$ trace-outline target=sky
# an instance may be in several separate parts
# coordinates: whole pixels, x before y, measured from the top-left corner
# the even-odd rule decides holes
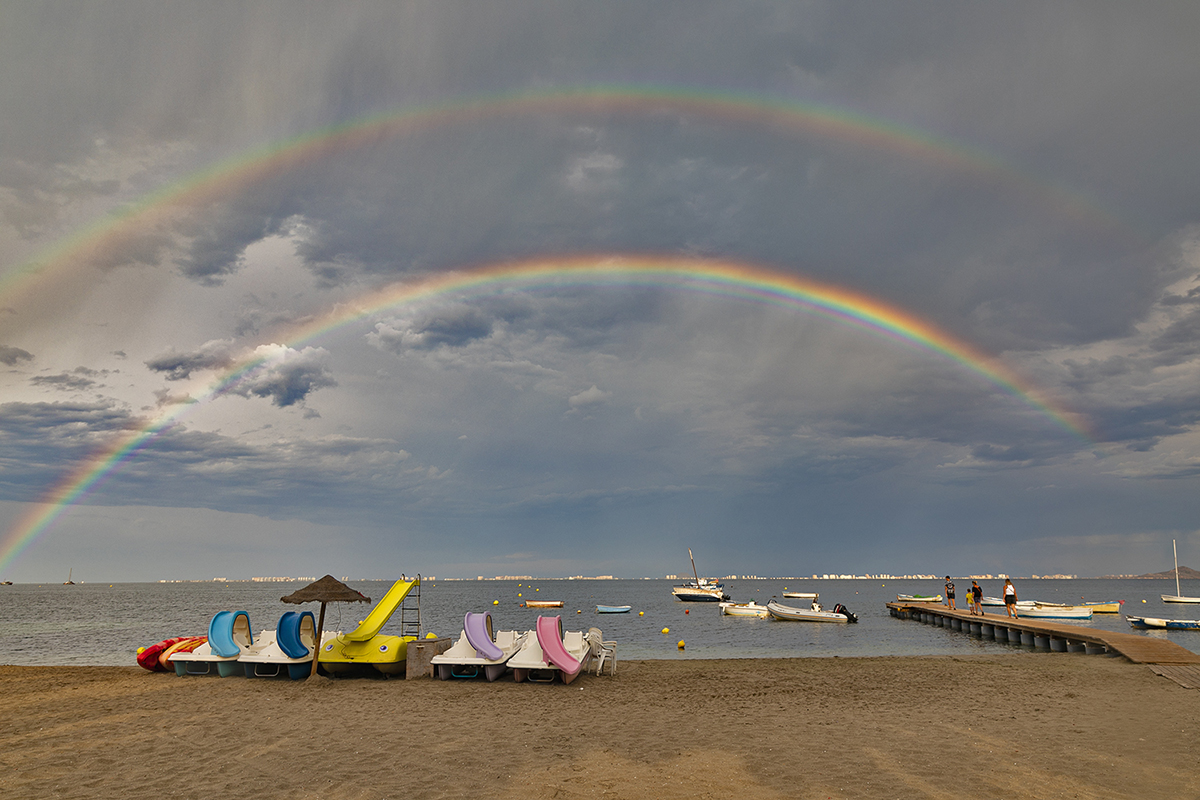
[[[103,2],[7,4],[0,17],[0,580],[108,582],[267,576],[661,575],[689,573],[688,547],[701,574],[1135,574],[1170,569],[1173,539],[1182,564],[1200,568],[1200,65],[1200,7],[1190,3],[554,2]]]

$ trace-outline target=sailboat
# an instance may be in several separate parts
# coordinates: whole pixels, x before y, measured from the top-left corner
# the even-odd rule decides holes
[[[683,601],[712,602],[729,601],[729,596],[724,592],[723,585],[714,579],[700,579],[696,570],[692,553],[689,547],[689,555],[693,569],[694,581],[673,587],[672,592],[676,599]]]
[[[1161,595],[1162,601],[1170,603],[1179,603],[1200,604],[1200,597],[1188,597],[1180,595],[1180,589],[1178,563],[1176,542],[1173,538],[1173,549],[1175,568],[1176,589],[1177,589],[1176,595]]]
[[[68,580],[62,585],[75,585],[71,577],[73,573],[73,568],[69,568],[69,573]]]

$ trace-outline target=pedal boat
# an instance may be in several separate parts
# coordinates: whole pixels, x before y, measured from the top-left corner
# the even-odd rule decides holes
[[[406,671],[407,643],[418,640],[416,635],[382,635],[380,631],[415,586],[419,586],[419,578],[398,580],[394,584],[358,627],[349,633],[340,633],[329,639],[323,635],[319,659],[319,665],[332,675],[349,672],[361,666],[368,666],[385,675],[401,674]]]
[[[523,646],[508,662],[516,682],[529,682],[551,683],[559,677],[564,684],[569,684],[582,672],[586,670],[592,655],[591,645],[582,631],[569,631],[563,634],[561,616],[539,616],[536,629],[527,634]]]
[[[500,631],[493,636],[491,615],[487,612],[481,613],[467,612],[464,619],[464,627],[458,640],[446,651],[433,657],[430,662],[441,681],[453,678],[475,678],[482,674],[490,682],[502,676],[508,669],[507,663],[524,645],[528,632]]]
[[[221,678],[233,676],[241,672],[238,660],[244,648],[248,648],[254,643],[247,611],[219,611],[210,620],[207,641],[190,652],[175,652],[169,658],[177,676],[218,674]]]
[[[246,677],[277,677],[285,672],[293,680],[299,680],[310,676],[315,640],[315,624],[312,612],[287,611],[282,615],[274,632],[265,631],[260,636],[258,645],[246,649],[239,659]],[[327,641],[336,636],[337,632],[327,632],[322,637]]]

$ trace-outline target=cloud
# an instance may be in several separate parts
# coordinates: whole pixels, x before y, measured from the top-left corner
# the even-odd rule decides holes
[[[613,393],[598,389],[596,385],[592,385],[590,388],[570,397],[568,401],[571,411],[582,411],[606,403]]]
[[[394,320],[377,323],[374,330],[367,335],[367,341],[383,350],[399,353],[409,350],[430,350],[441,346],[461,347],[473,341],[488,337],[493,332],[493,322],[478,308],[460,305],[410,320]]]
[[[245,396],[271,397],[274,406],[287,407],[304,401],[310,393],[321,388],[338,386],[328,371],[329,352],[322,348],[306,347],[298,351],[280,343],[255,347],[253,358],[263,360],[263,364],[250,370],[246,377],[237,380],[229,392]]]
[[[0,362],[8,366],[15,366],[18,362],[25,361],[32,361],[34,357],[31,353],[16,347],[5,345],[0,345]]]
[[[166,373],[167,380],[174,381],[188,379],[195,371],[226,369],[235,363],[233,340],[210,340],[194,351],[181,353],[172,349],[166,353],[146,361],[145,365],[153,372]]]

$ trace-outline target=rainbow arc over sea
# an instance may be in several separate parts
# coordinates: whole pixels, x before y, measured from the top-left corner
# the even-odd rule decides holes
[[[833,106],[746,93],[641,85],[556,88],[469,97],[369,115],[273,142],[193,173],[118,210],[56,243],[32,260],[0,276],[0,298],[16,308],[27,291],[52,288],[56,278],[67,271],[87,269],[97,258],[106,261],[146,233],[165,234],[180,216],[235,195],[270,178],[337,155],[396,138],[444,128],[484,124],[495,120],[552,115],[568,117],[646,117],[670,115],[683,119],[694,118],[739,129],[766,131],[782,137],[817,139],[847,147],[883,152],[956,173],[989,186],[1010,190],[1060,218],[1106,235],[1127,235],[1128,227],[1086,196],[1022,170],[983,151],[895,122]]]
[[[471,300],[505,291],[534,291],[565,287],[644,286],[701,293],[731,300],[759,303],[819,315],[958,364],[1032,408],[1085,443],[1093,441],[1086,419],[1063,406],[997,359],[922,318],[876,298],[779,269],[740,261],[667,255],[617,253],[544,257],[482,265],[382,286],[309,319],[304,325],[278,332],[272,342],[296,348],[311,344],[337,329],[429,303]],[[51,489],[7,532],[0,544],[0,570],[6,567],[70,508],[96,491],[106,478],[181,420],[195,404],[175,407],[121,435],[80,464]],[[239,386],[272,366],[277,356],[261,354],[283,351],[287,348],[263,348],[216,377],[195,401],[205,404],[237,390]]]

